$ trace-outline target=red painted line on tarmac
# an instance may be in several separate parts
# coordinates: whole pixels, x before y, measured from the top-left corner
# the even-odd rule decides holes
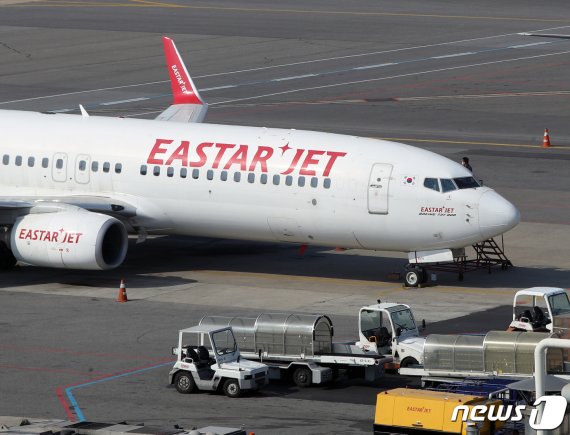
[[[57,387],[56,390],[56,394],[66,413],[67,417],[68,420],[74,422],[76,421],[76,417],[72,411],[65,398],[62,387]]]

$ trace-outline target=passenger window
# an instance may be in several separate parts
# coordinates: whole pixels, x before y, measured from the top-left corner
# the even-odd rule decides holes
[[[305,177],[301,176],[300,178],[299,176],[298,182],[298,186],[300,187],[304,187],[305,185]]]
[[[81,160],[79,163],[78,168],[81,171],[85,171],[86,169],[86,162],[85,160]]]
[[[110,163],[108,162],[104,162],[103,167],[103,172],[108,173],[110,170]]]
[[[28,160],[28,167],[34,167],[35,163],[35,158],[33,157],[29,157]]]
[[[316,177],[312,177],[310,183],[311,187],[316,188],[318,185],[318,178]]]
[[[58,169],[62,169],[63,167],[63,159],[57,159],[56,164],[56,168]]]
[[[180,177],[182,178],[186,178],[187,176],[187,168],[181,168],[180,171]]]
[[[441,186],[442,188],[442,192],[447,192],[451,191],[456,190],[456,187],[454,183],[451,179],[440,179]]]
[[[331,179],[329,178],[325,178],[323,183],[323,187],[326,189],[329,189],[331,185]]]
[[[273,184],[275,185],[279,185],[280,183],[280,176],[278,175],[274,175],[273,178]]]
[[[268,178],[267,174],[263,173],[265,174],[261,174],[260,179],[261,184],[267,184]]]
[[[240,182],[241,178],[241,173],[239,172],[235,172],[234,175],[234,181],[236,182]]]
[[[160,174],[160,166],[154,166],[153,171],[153,175],[155,176],[159,176]]]
[[[22,156],[18,156],[20,155],[16,156],[15,161],[16,166],[21,166],[22,164]]]
[[[227,181],[227,175],[228,175],[227,171],[222,171],[220,175],[221,180],[223,181]]]
[[[193,169],[192,174],[192,178],[194,179],[198,179],[199,177],[199,169]]]
[[[167,176],[169,177],[173,177],[174,173],[174,168],[172,167],[168,167],[167,170]]]
[[[93,161],[91,166],[91,170],[94,172],[97,172],[98,170],[98,163],[97,161]]]
[[[208,170],[207,173],[207,179],[209,180],[213,180],[214,173],[213,170]]]
[[[254,183],[255,181],[255,174],[253,173],[249,173],[248,176],[248,182],[250,183]]]
[[[439,192],[440,190],[439,186],[438,179],[434,178],[425,178],[424,183],[424,187]]]
[[[120,174],[122,171],[122,164],[120,163],[116,163],[115,166],[115,173]]]
[[[142,175],[146,175],[147,173],[147,165],[141,165],[140,170],[140,174]]]
[[[9,163],[10,158],[9,155],[5,155],[7,154],[3,155],[3,160],[2,160],[4,165],[8,165]]]
[[[285,180],[285,184],[288,186],[291,186],[293,182],[293,177],[291,176],[286,176]]]
[[[49,159],[47,158],[43,158],[42,161],[42,167],[44,168],[48,168],[49,164]]]

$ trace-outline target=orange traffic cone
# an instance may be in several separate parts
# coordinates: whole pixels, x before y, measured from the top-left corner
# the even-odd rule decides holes
[[[303,244],[301,245],[300,245],[298,254],[299,256],[303,256],[305,253],[307,249],[308,245],[307,244]]]
[[[120,285],[118,297],[116,301],[117,302],[128,302],[127,294],[126,289],[124,282],[124,281],[122,278]]]
[[[549,130],[546,128],[544,132],[544,137],[542,147],[545,148],[551,147],[551,145],[549,135]]]

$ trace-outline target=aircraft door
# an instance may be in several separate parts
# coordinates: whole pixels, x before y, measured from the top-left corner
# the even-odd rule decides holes
[[[52,162],[52,177],[54,181],[59,182],[65,182],[67,179],[67,163],[68,157],[66,153],[55,153]]]
[[[375,163],[373,166],[370,174],[368,190],[368,203],[369,213],[374,214],[388,214],[389,208],[388,198],[389,194],[389,183],[393,165],[384,163]]]
[[[75,178],[76,182],[81,184],[85,184],[89,183],[90,175],[90,167],[91,163],[90,156],[85,154],[81,154],[76,157],[75,172]]]

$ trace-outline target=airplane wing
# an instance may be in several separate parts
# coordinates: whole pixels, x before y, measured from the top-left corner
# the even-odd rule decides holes
[[[202,122],[207,112],[208,106],[201,98],[172,39],[163,36],[163,42],[165,54],[173,95],[173,104],[160,114],[155,119],[161,121],[182,122],[186,123],[195,122]]]
[[[103,214],[115,217],[120,220],[125,221],[137,215],[135,207],[123,201],[119,201],[109,197],[91,196],[63,196],[59,197],[12,197],[4,198],[0,197],[0,225],[11,225],[17,217],[30,213],[45,213],[61,211],[71,208],[81,208],[89,211]]]

